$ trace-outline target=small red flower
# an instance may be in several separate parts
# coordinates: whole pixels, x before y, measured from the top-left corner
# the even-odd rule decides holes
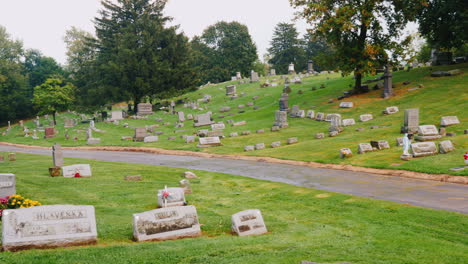
[[[464,153],[464,159],[467,160],[468,160],[468,152]]]
[[[81,176],[78,172],[76,173],[75,173],[74,177],[81,177]]]
[[[163,197],[166,198],[170,195],[170,193],[166,191],[163,192]]]

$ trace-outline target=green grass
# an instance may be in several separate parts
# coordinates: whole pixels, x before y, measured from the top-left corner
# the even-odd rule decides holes
[[[179,104],[175,110],[195,114],[213,111],[214,121],[222,121],[227,125],[225,136],[232,132],[251,131],[252,135],[222,139],[223,147],[198,149],[195,143],[185,144],[180,135],[190,135],[203,128],[194,128],[191,121],[185,121],[185,128],[173,128],[178,116],[158,111],[147,120],[125,120],[131,128],[125,128],[111,124],[97,123],[97,127],[107,132],[103,134],[94,133],[94,137],[100,137],[104,146],[142,146],[237,155],[266,156],[284,159],[354,165],[377,168],[400,169],[430,173],[468,176],[468,171],[453,172],[447,169],[463,165],[463,154],[468,148],[468,135],[463,135],[463,130],[468,128],[466,110],[468,99],[466,84],[468,80],[468,64],[420,68],[407,71],[394,72],[394,80],[396,96],[386,100],[380,98],[380,90],[342,100],[354,102],[355,107],[351,109],[342,109],[338,107],[339,101],[329,104],[328,100],[342,95],[352,82],[351,76],[341,77],[338,73],[315,76],[303,79],[303,84],[293,84],[289,102],[290,107],[297,104],[302,109],[328,113],[340,113],[343,118],[354,118],[358,124],[346,128],[338,137],[319,140],[314,138],[315,133],[322,132],[328,133],[328,123],[305,119],[289,119],[290,128],[277,132],[269,132],[274,122],[274,111],[278,109],[278,101],[284,86],[279,76],[269,77],[272,82],[275,77],[280,85],[276,87],[261,88],[259,83],[239,85],[236,81],[202,87],[198,90],[175,99],[197,100],[207,93],[214,99],[209,103],[200,105],[208,110],[201,111],[186,109]],[[406,162],[399,159],[402,149],[395,144],[396,138],[401,136],[400,131],[404,117],[404,109],[420,108],[420,124],[432,124],[439,126],[441,116],[457,115],[462,124],[448,127],[446,132],[455,132],[457,136],[441,140],[451,139],[457,150],[448,154],[416,159]],[[63,118],[74,116],[67,112],[59,117],[60,122],[57,127],[60,132],[56,138],[36,140],[23,137],[20,128],[15,126],[9,135],[0,137],[1,141],[33,145],[50,146],[54,142],[58,142],[65,146],[86,146],[85,135],[86,123],[69,130],[72,138],[78,136],[78,141],[64,139]],[[133,136],[133,127],[160,124],[157,130],[165,132],[156,143],[144,143],[121,141],[121,136]],[[359,143],[372,141],[370,140],[388,140],[392,149],[357,155],[357,147]],[[460,76],[436,78],[429,77],[432,71],[454,69],[461,69],[464,73]],[[245,92],[246,96],[231,101],[225,94],[225,86],[229,84],[237,84],[237,94]],[[243,153],[244,146],[264,142],[268,148],[259,151]],[[339,148],[351,148],[355,155],[351,158],[345,160],[339,159]],[[255,110],[248,106],[245,113],[239,114],[237,105],[253,102],[261,109]],[[387,106],[398,106],[401,110],[397,114],[385,116],[381,113]],[[231,127],[226,122],[230,119],[237,121],[247,120],[247,126]],[[359,122],[359,115],[368,113],[373,114],[374,120],[365,123]],[[286,146],[286,139],[290,137],[299,137],[299,144]],[[233,116],[218,111],[223,106],[231,106]],[[283,147],[273,149],[268,146],[275,141],[282,141]],[[156,122],[154,118],[161,118],[172,125],[165,126],[161,123]],[[425,88],[407,91],[421,83]],[[257,129],[265,129],[265,134],[254,134]],[[168,136],[177,136],[177,140],[169,141]],[[30,128],[34,127],[31,120],[25,123]],[[321,84],[327,84],[325,89],[319,89]],[[175,135],[174,130],[186,130]],[[401,84],[407,80],[412,82],[408,85]],[[380,126],[380,129],[370,129],[371,126]],[[358,133],[355,128],[365,128]],[[255,96],[260,96],[256,101],[251,99]],[[297,94],[300,89],[304,94]],[[375,75],[367,78],[374,79]]]
[[[44,205],[61,204],[95,205],[99,240],[97,245],[61,249],[21,251],[16,253],[0,252],[0,263],[152,263],[298,263],[302,260],[322,262],[349,262],[354,264],[385,263],[392,264],[465,263],[468,258],[468,219],[464,214],[420,208],[408,205],[298,187],[290,185],[212,172],[194,171],[200,178],[198,183],[192,183],[193,194],[187,196],[188,203],[196,206],[203,233],[202,237],[172,241],[136,243],[132,241],[132,214],[154,209],[157,203],[156,191],[166,185],[177,186],[182,169],[66,158],[65,165],[77,163],[91,163],[93,178],[50,178],[47,169],[51,164],[51,157],[17,153],[17,161],[0,164],[0,171],[15,173],[17,178],[17,192],[25,197],[41,201]],[[230,216],[239,211],[254,208],[261,209],[269,234],[251,237],[237,237],[230,234]],[[144,180],[140,182],[125,182],[123,176],[141,174]]]

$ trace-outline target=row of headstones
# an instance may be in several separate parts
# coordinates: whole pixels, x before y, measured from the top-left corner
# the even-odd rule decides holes
[[[265,144],[263,143],[257,143],[259,144],[245,146],[244,149],[245,152],[265,149]],[[293,138],[288,138],[286,142],[287,144],[288,145],[298,143],[298,138],[296,137],[291,137]],[[281,141],[276,141],[271,143],[271,148],[276,148],[281,146]]]
[[[97,242],[97,230],[94,206],[84,205],[47,205],[13,210],[8,209],[3,211],[2,240],[2,249],[8,251],[14,251],[35,248],[61,247],[79,245],[93,244]],[[201,231],[195,206],[186,206],[185,194],[187,188],[170,188],[158,190],[158,204],[161,208],[133,215],[133,236],[136,241],[149,241],[154,240],[158,241],[201,236]],[[231,218],[231,230],[240,236],[266,234],[267,230],[260,211],[256,209],[251,209],[235,213]],[[15,174],[0,174],[0,191],[9,190],[1,193],[1,197],[16,194]],[[86,175],[88,168],[90,173],[90,167],[85,168],[80,165],[70,165],[75,166],[74,171]],[[185,180],[182,184],[188,185],[188,180]]]

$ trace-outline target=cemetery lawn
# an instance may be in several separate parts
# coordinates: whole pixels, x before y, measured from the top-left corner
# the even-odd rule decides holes
[[[354,118],[357,125],[345,127],[343,132],[337,137],[328,137],[329,122],[320,122],[306,118],[288,118],[289,128],[272,133],[270,129],[274,122],[274,113],[278,108],[278,103],[285,81],[278,76],[268,77],[269,81],[278,83],[277,87],[259,88],[266,78],[262,78],[260,83],[252,83],[240,84],[236,81],[204,86],[198,90],[173,99],[174,100],[196,101],[206,94],[213,96],[209,103],[199,103],[203,110],[193,110],[178,103],[175,110],[194,115],[211,111],[215,122],[223,121],[226,125],[222,142],[223,146],[203,149],[197,148],[198,141],[186,144],[181,136],[194,134],[200,129],[209,129],[209,127],[193,128],[193,121],[186,120],[183,128],[174,128],[178,115],[171,115],[163,111],[157,111],[146,120],[127,119],[117,124],[97,122],[96,127],[106,132],[102,133],[93,132],[93,137],[101,139],[101,146],[139,146],[234,155],[262,156],[301,161],[312,161],[324,163],[345,164],[367,167],[416,171],[435,174],[445,174],[468,176],[468,170],[449,171],[450,168],[464,166],[463,153],[468,150],[468,135],[464,134],[464,129],[468,129],[468,116],[466,110],[468,103],[468,91],[466,85],[468,81],[468,63],[454,65],[417,68],[410,71],[393,72],[396,96],[385,100],[380,98],[382,90],[372,90],[366,94],[354,96],[339,101],[335,99],[348,90],[353,81],[351,76],[343,77],[338,73],[324,74],[303,78],[301,84],[291,84],[292,91],[289,95],[289,106],[298,105],[300,109],[326,113],[340,113],[343,119]],[[441,116],[457,116],[461,123],[447,128],[447,132],[456,133],[455,137],[445,137],[436,141],[451,140],[457,150],[450,153],[415,159],[405,162],[400,159],[402,148],[396,146],[396,138],[401,136],[400,131],[404,118],[404,109],[420,108],[420,125],[435,125],[439,128]],[[43,132],[39,133],[40,139],[25,138],[20,127],[15,125],[7,136],[0,136],[0,141],[30,145],[51,146],[55,141],[64,146],[86,146],[86,123],[69,129],[70,140],[64,139],[64,119],[79,117],[71,113],[64,113],[59,116],[58,135],[51,139],[42,139]],[[120,140],[122,136],[134,136],[134,127],[142,127],[156,124],[160,126],[153,130],[164,132],[156,143],[145,143]],[[372,140],[385,140],[390,143],[391,149],[372,152],[361,155],[357,153],[358,144],[368,142]],[[429,76],[432,71],[458,69],[464,72],[458,76],[434,78]],[[232,100],[226,95],[225,85],[236,84],[239,98]],[[250,152],[244,152],[244,146],[265,143],[266,149]],[[353,152],[353,157],[344,160],[339,157],[340,148],[350,148]],[[390,106],[397,106],[401,111],[392,115],[383,115],[381,111]],[[367,122],[359,122],[359,116],[363,114],[372,114],[374,119]],[[251,131],[249,136],[228,137],[231,132],[240,132]],[[227,120],[246,121],[247,125],[232,127]],[[342,101],[354,102],[354,108],[338,108]],[[292,145],[286,145],[286,140],[291,137],[298,137],[299,143]],[[232,111],[225,113],[218,112],[222,106],[230,106]],[[281,140],[281,147],[272,149],[270,143]],[[315,139],[314,135],[320,132],[326,133],[325,139]],[[24,122],[29,129],[35,128],[33,121]],[[247,106],[248,102],[253,102],[259,109]],[[266,132],[262,134],[254,133],[261,128]],[[164,122],[156,122],[156,118],[162,118]],[[41,116],[41,123],[47,123],[45,119]],[[171,136],[175,136],[176,140],[167,140]],[[124,122],[129,124],[128,128],[123,127]],[[238,105],[247,105],[239,110]],[[372,79],[381,75],[366,77]],[[330,99],[334,99],[334,103],[328,103]],[[404,85],[405,80],[412,83]],[[361,127],[364,131],[355,131]],[[325,89],[319,88],[324,83]],[[121,109],[114,105],[114,110]],[[243,98],[240,93],[246,94]]]
[[[177,186],[183,169],[66,158],[65,165],[80,163],[91,163],[93,178],[77,178],[49,177],[47,167],[52,166],[51,157],[18,153],[16,162],[0,163],[1,172],[16,173],[17,193],[41,202],[45,205],[60,204],[95,205],[99,240],[98,245],[46,250],[31,250],[13,253],[0,252],[0,263],[114,263],[217,263],[298,263],[302,260],[321,262],[349,262],[355,264],[377,263],[382,264],[465,263],[468,258],[468,219],[466,215],[452,212],[426,209],[408,205],[298,187],[290,185],[212,172],[194,171],[200,178],[192,181],[193,194],[187,196],[188,203],[196,206],[203,233],[202,237],[172,241],[136,243],[132,241],[132,214],[155,209],[157,202],[156,191],[166,185]],[[238,211],[255,208],[261,209],[269,234],[251,237],[237,237],[230,233],[230,216]],[[136,174],[143,175],[143,182],[125,182],[122,177]]]

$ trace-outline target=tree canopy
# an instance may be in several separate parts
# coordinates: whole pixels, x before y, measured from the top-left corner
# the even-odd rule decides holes
[[[363,91],[361,84],[363,75],[373,72],[377,68],[392,61],[392,56],[404,51],[401,47],[410,41],[402,38],[402,31],[408,22],[416,19],[416,15],[424,3],[424,0],[368,0],[364,1],[348,0],[289,0],[295,8],[300,8],[299,13],[311,24],[313,33],[322,38],[334,47],[339,64],[339,69],[346,74],[354,72],[355,78],[355,90],[359,92]]]
[[[305,50],[302,42],[299,38],[299,34],[294,24],[288,23],[280,23],[276,25],[273,33],[273,37],[270,43],[270,47],[268,51],[271,57],[268,63],[272,64],[272,67],[276,69],[277,73],[283,74],[288,72],[288,65],[294,62],[296,71],[301,71],[306,69],[307,61]]]
[[[226,22],[222,21],[206,28],[201,36],[194,37],[191,43],[195,54],[196,62],[198,68],[201,73],[201,81],[205,82],[209,81],[214,82],[219,82],[228,80],[238,72],[245,76],[250,74],[258,58],[257,53],[257,49],[249,33],[247,26],[243,25],[238,22]]]

